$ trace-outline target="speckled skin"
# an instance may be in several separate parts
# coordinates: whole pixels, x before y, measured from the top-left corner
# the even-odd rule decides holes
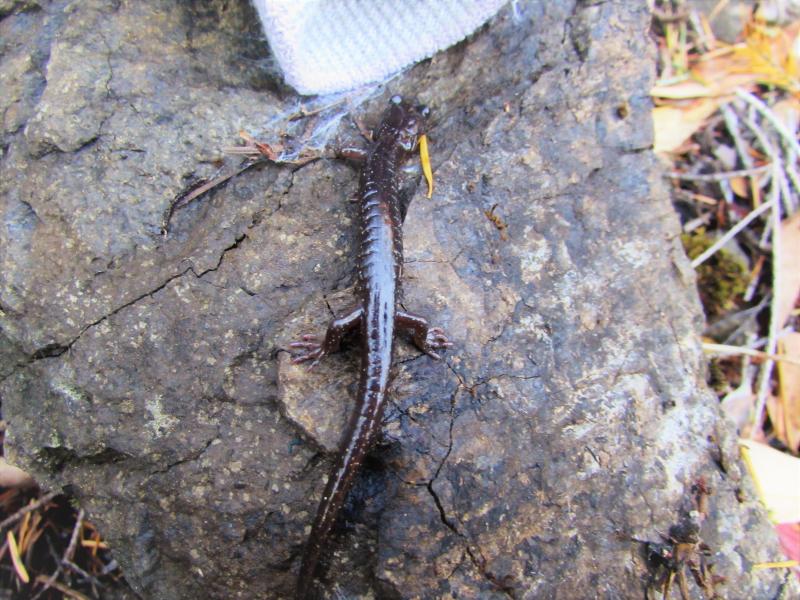
[[[361,174],[359,194],[360,241],[357,265],[359,306],[346,316],[332,321],[321,344],[311,335],[291,346],[306,349],[294,362],[312,360],[314,364],[327,354],[337,350],[343,336],[359,328],[362,349],[357,408],[349,422],[335,463],[325,488],[309,539],[298,578],[296,599],[308,598],[316,568],[326,540],[359,470],[361,464],[380,427],[393,353],[395,332],[399,330],[409,332],[416,345],[431,356],[438,358],[434,350],[450,345],[439,328],[431,328],[424,318],[398,310],[403,257],[402,232],[402,210],[398,194],[397,170],[415,149],[427,109],[414,107],[395,96],[369,148]]]

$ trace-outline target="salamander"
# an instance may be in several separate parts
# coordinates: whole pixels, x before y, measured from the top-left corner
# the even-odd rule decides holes
[[[302,349],[302,353],[293,359],[294,364],[310,361],[312,366],[331,353],[337,351],[344,336],[352,332],[360,332],[361,365],[356,407],[346,427],[334,465],[325,487],[306,547],[298,577],[295,597],[299,600],[308,598],[323,549],[367,452],[381,427],[396,332],[408,333],[417,347],[438,360],[437,350],[451,345],[441,328],[431,327],[425,318],[405,311],[399,306],[403,260],[402,222],[406,213],[399,196],[398,173],[401,166],[415,151],[429,112],[427,107],[416,107],[396,96],[391,99],[389,107],[366,153],[347,152],[349,157],[363,159],[359,188],[360,245],[357,260],[357,307],[345,316],[332,320],[322,341],[317,336],[307,335],[290,346]]]

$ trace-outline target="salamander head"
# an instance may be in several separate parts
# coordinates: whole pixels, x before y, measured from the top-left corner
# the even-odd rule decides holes
[[[431,111],[425,106],[414,106],[404,100],[399,96],[393,96],[390,101],[390,106],[382,123],[378,135],[381,136],[390,129],[405,152],[412,152],[416,147],[419,138],[424,132],[424,124]]]

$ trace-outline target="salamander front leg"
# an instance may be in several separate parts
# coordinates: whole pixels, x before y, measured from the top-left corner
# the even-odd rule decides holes
[[[453,345],[446,337],[442,328],[436,327],[431,327],[426,319],[420,316],[398,310],[395,317],[395,321],[398,329],[410,334],[416,346],[421,350],[430,356],[436,359],[441,359],[435,350],[449,347]]]
[[[336,158],[344,160],[357,168],[362,168],[367,160],[368,154],[364,149],[352,146],[348,146],[337,148],[334,152]]]
[[[357,308],[346,316],[332,320],[329,324],[324,340],[320,343],[317,335],[303,335],[300,341],[290,343],[289,347],[302,349],[302,353],[296,356],[291,360],[295,364],[312,361],[311,367],[315,366],[323,357],[337,351],[344,336],[358,328],[363,317],[363,308]]]

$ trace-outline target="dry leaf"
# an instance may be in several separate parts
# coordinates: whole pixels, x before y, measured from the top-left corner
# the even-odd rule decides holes
[[[739,439],[743,457],[757,488],[773,522],[780,523],[795,522],[800,521],[800,459],[781,452],[761,443],[751,440]]]
[[[748,70],[755,75],[758,83],[775,86],[794,93],[800,93],[800,71],[798,58],[795,47],[800,31],[800,23],[796,22],[782,28],[775,26],[768,25],[762,21],[756,20],[748,24],[745,43],[736,47],[737,58],[742,58],[748,65]]]
[[[770,415],[776,435],[784,444],[794,452],[797,452],[800,445],[800,366],[784,361],[778,361],[779,382],[779,397],[773,400]],[[800,333],[791,332],[779,338],[779,353],[800,358]],[[776,414],[773,419],[773,410]],[[773,405],[777,402],[778,406]]]
[[[746,57],[747,48],[743,43],[729,48],[730,52],[724,54],[710,55],[703,55],[691,68],[692,77],[706,87],[708,95],[715,96],[728,96],[733,94],[737,88],[751,88],[758,79],[758,75],[754,73]]]
[[[772,435],[783,444],[791,448],[788,440],[787,431],[787,421],[783,402],[780,396],[776,396],[771,394],[767,396],[766,407],[772,428]]]
[[[712,91],[705,83],[688,79],[679,82],[666,84],[658,84],[649,90],[652,97],[662,98],[672,100],[680,100],[710,97],[714,95]]]
[[[800,23],[794,23],[784,28],[770,26],[758,21],[748,23],[745,42],[734,45],[723,45],[694,59],[690,67],[690,78],[678,82],[660,83],[651,90],[652,96],[669,99],[707,98],[712,97],[719,98],[732,95],[737,88],[749,88],[758,83],[779,87],[795,94],[800,94],[800,57],[795,55],[795,47],[800,36]]]
[[[708,53],[696,59],[690,70],[690,79],[668,84],[660,83],[651,89],[651,95],[655,97],[670,99],[716,98],[721,102],[731,98],[737,88],[750,88],[758,81],[758,77],[750,68],[747,60],[737,56],[736,47],[730,46],[716,52]]]
[[[778,292],[779,296],[776,300],[776,309],[779,327],[783,326],[793,309],[800,293],[800,211],[788,219],[784,220],[781,227],[777,261],[778,274],[780,285]]]
[[[34,486],[36,483],[26,472],[14,466],[7,463],[3,457],[0,457],[0,486],[12,488],[25,488]]]
[[[752,390],[752,381],[748,378],[738,387],[727,394],[721,401],[720,406],[725,415],[734,422],[739,430],[741,431],[750,420],[750,415],[755,404],[755,395]]]
[[[693,133],[701,128],[705,123],[706,119],[716,111],[719,105],[716,99],[704,98],[695,101],[686,106],[659,106],[653,109],[653,117],[655,132],[654,152],[673,152],[689,139]]]

